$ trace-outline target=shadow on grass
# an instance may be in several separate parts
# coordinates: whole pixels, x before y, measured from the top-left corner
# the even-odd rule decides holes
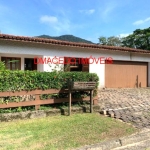
[[[71,111],[72,113],[80,111],[78,112],[89,113],[90,113],[90,111],[88,107],[90,105],[86,102],[80,102],[82,101],[78,102],[73,102],[71,107]],[[63,115],[68,116],[69,114],[68,115],[69,107],[69,103],[66,103],[62,104],[56,104],[58,105],[55,104],[54,108],[60,109],[61,113],[61,115]]]

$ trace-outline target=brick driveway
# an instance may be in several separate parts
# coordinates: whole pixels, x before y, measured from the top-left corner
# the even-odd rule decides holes
[[[100,104],[102,111],[103,109],[102,113],[107,113],[105,114],[115,118],[120,119],[125,122],[132,123],[135,127],[140,128],[150,127],[150,88],[137,88],[135,89],[107,89],[99,90],[99,106]]]

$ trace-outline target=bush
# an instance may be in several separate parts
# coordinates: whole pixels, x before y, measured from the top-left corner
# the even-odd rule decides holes
[[[67,88],[67,82],[70,78],[71,79],[74,81],[81,81],[86,82],[90,81],[97,82],[97,87],[99,79],[98,77],[95,73],[79,72],[58,72],[60,73],[54,72],[46,72],[28,71],[22,71],[20,70],[16,71],[6,70],[0,72],[0,91],[19,91],[24,90],[28,91],[38,89],[43,89],[41,90],[50,89],[60,89]]]
[[[0,71],[2,71],[6,69],[5,67],[5,63],[1,61],[0,62]]]

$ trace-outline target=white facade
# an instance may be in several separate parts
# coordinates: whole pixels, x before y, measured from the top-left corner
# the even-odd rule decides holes
[[[21,59],[21,70],[24,70],[24,58],[33,58],[37,57],[44,58],[50,57],[51,59],[55,57],[66,57],[89,58],[90,56],[97,59],[100,57],[106,57],[104,58],[112,57],[114,61],[115,60],[134,61],[145,62],[149,62],[148,65],[148,86],[150,86],[150,54],[145,54],[135,53],[107,50],[93,49],[89,48],[73,47],[65,46],[61,46],[46,44],[35,43],[16,41],[8,41],[0,40],[0,57],[20,57]],[[96,73],[99,77],[100,81],[99,88],[101,88],[105,87],[105,64],[99,64],[94,63],[89,65],[89,72],[92,73]],[[51,65],[53,66],[51,67],[47,64],[38,64],[37,66],[37,70],[40,71],[51,71],[52,67],[56,64]]]

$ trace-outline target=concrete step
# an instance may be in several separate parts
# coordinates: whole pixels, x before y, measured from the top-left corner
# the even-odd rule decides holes
[[[149,115],[150,110],[149,109],[147,110],[136,109],[136,110],[131,109],[127,108],[122,108],[118,109],[106,109],[101,111],[100,113],[106,116],[121,120],[122,121],[128,123],[133,123],[131,124],[137,128],[150,127],[150,113]]]
[[[116,148],[112,149],[113,150],[150,150],[150,139],[148,140],[147,140],[140,142],[132,144],[130,144]]]

